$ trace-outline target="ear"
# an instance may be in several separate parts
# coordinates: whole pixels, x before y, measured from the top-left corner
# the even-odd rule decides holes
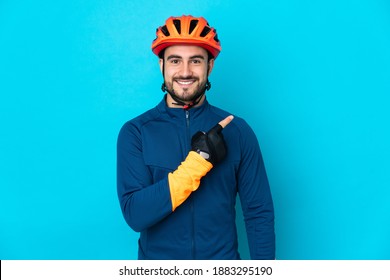
[[[214,60],[216,59],[213,58],[209,60],[208,65],[208,76],[209,76],[214,66]]]
[[[164,62],[162,58],[159,59],[160,70],[163,75],[164,70],[163,72]]]

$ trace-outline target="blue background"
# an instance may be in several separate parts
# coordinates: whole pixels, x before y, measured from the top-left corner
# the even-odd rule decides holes
[[[390,259],[390,111],[390,2],[386,0],[342,0],[314,1],[297,0],[227,1],[103,1],[99,0],[67,1],[0,0],[0,259],[135,259],[137,252],[137,235],[126,224],[121,214],[116,194],[116,137],[123,123],[157,104],[162,98],[160,87],[162,81],[157,59],[149,49],[157,28],[168,16],[187,14],[204,17],[217,28],[223,49],[210,78],[213,86],[208,95],[209,102],[246,119],[258,136],[261,145],[275,204],[278,259]],[[244,258],[248,258],[243,226],[239,218],[241,251]]]

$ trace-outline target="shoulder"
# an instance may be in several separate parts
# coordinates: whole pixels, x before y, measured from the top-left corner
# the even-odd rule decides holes
[[[230,115],[235,116],[231,123],[224,128],[223,131],[224,138],[228,145],[235,148],[231,148],[231,151],[237,151],[241,156],[244,154],[255,154],[260,149],[258,139],[255,133],[251,127],[246,120],[241,117],[221,109],[211,105],[211,109],[217,117],[221,120]]]
[[[143,126],[144,126],[153,121],[157,120],[161,117],[161,113],[156,106],[153,108],[124,123],[119,132],[119,138],[125,137],[131,135],[133,136],[140,135]]]

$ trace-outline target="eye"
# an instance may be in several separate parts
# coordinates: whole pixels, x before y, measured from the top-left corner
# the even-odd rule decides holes
[[[191,62],[194,64],[200,64],[201,62],[201,60],[197,59],[193,59]]]
[[[168,61],[172,64],[177,64],[181,61],[178,59],[172,59]]]

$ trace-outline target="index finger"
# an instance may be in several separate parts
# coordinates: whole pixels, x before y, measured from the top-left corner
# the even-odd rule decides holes
[[[219,122],[219,126],[220,124],[222,128],[225,128],[233,119],[234,118],[233,115],[231,115],[227,117],[223,120]]]

